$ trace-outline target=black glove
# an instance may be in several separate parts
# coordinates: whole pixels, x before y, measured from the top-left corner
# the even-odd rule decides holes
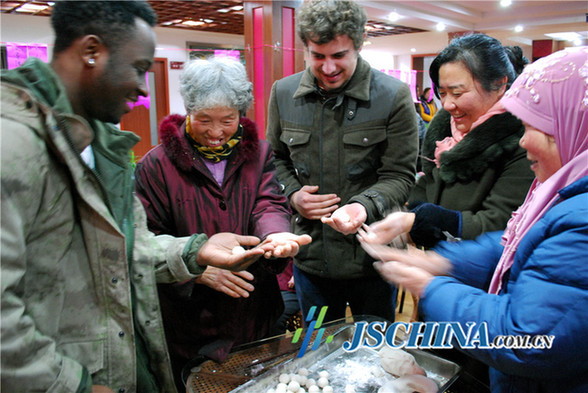
[[[415,215],[415,220],[410,233],[411,238],[415,244],[429,248],[435,246],[440,240],[447,240],[447,236],[444,232],[451,234],[455,238],[461,237],[461,212],[447,209],[431,203],[421,203],[412,210]]]

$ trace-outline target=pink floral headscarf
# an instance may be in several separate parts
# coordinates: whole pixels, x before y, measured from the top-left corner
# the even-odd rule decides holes
[[[503,238],[504,250],[493,276],[488,292],[494,294],[500,293],[504,275],[513,264],[514,255],[521,240],[529,230],[545,213],[558,197],[558,191],[588,174],[588,47],[562,49],[526,67],[524,71],[515,81],[500,102],[510,112],[524,122],[549,135],[553,135],[562,163],[562,168],[542,183],[535,179],[524,202],[508,222]]]

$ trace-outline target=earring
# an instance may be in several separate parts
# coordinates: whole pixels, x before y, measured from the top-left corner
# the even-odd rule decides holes
[[[94,58],[90,58],[89,60],[88,58],[88,65],[92,67],[95,65],[95,60]]]

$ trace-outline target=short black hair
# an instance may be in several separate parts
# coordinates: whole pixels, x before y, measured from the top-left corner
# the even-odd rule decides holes
[[[125,35],[135,27],[135,18],[140,18],[153,27],[157,22],[157,15],[146,1],[69,1],[61,0],[54,4],[51,16],[51,23],[56,35],[54,49],[54,53],[58,53],[68,48],[77,39],[86,35],[97,35],[102,39],[106,47],[113,50],[123,43]]]
[[[439,97],[438,89],[439,81],[439,68],[446,63],[462,63],[470,72],[475,80],[479,82],[486,91],[494,91],[500,88],[500,81],[507,76],[507,90],[528,61],[523,55],[520,47],[503,47],[499,40],[484,34],[472,34],[453,39],[432,62],[428,72],[435,87],[435,95]]]

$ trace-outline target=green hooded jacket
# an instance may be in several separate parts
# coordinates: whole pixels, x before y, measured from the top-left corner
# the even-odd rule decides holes
[[[185,238],[154,235],[147,230],[145,213],[141,204],[134,196],[129,151],[139,137],[98,121],[88,122],[73,113],[64,88],[50,66],[36,59],[31,59],[18,69],[1,72],[2,109],[0,123],[1,169],[1,333],[2,389],[11,392],[39,391],[61,393],[88,392],[92,384],[108,386],[115,391],[142,392],[142,376],[155,375],[160,392],[175,392],[161,319],[156,283],[188,280],[203,272],[194,259],[199,248],[206,239],[205,234]],[[81,160],[80,153],[90,143],[93,149],[97,168],[93,171]]]

